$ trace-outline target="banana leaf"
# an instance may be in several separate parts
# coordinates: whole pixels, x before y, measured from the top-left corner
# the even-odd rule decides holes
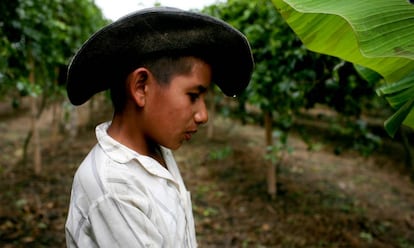
[[[308,49],[316,52],[335,56],[359,66],[365,67],[378,73],[384,78],[384,85],[376,91],[380,96],[384,96],[396,112],[384,124],[386,130],[390,136],[394,136],[399,127],[403,124],[414,129],[414,112],[413,108],[414,96],[414,49],[414,5],[406,0],[380,0],[372,1],[350,0],[272,0],[275,6],[292,29],[299,37]]]

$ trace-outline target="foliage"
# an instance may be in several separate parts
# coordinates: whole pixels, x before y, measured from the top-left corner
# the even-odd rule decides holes
[[[329,106],[339,113],[340,113],[346,116],[359,117],[363,110],[373,97],[375,93],[374,89],[376,85],[376,81],[367,81],[362,78],[351,63],[343,61],[339,61],[333,68],[331,74],[327,73],[317,73],[319,78],[313,84],[312,88],[307,92],[305,96],[307,100],[307,108],[313,107],[316,103],[320,103]],[[337,59],[327,56],[325,60],[337,61]]]
[[[414,87],[414,75],[410,74],[414,68],[414,49],[412,45],[414,34],[414,28],[411,24],[414,16],[414,7],[410,1],[400,0],[361,1],[355,0],[347,1],[319,0],[273,0],[279,11],[295,32],[309,49],[322,53],[336,56],[350,62],[367,67],[379,73],[385,80],[388,85],[378,91],[379,94],[385,96],[388,101],[396,100],[397,104],[393,106],[397,111],[390,119],[385,122],[385,128],[392,137],[402,123],[414,128],[413,95],[408,93]]]
[[[275,139],[282,144],[286,144],[288,131],[293,124],[295,113],[299,110],[305,108],[311,108],[317,103],[326,104],[344,115],[358,117],[362,111],[364,99],[370,99],[374,94],[375,82],[369,82],[365,80],[358,74],[353,65],[335,57],[320,54],[309,51],[286,23],[271,1],[267,0],[254,1],[242,0],[228,0],[227,2],[215,4],[204,9],[207,13],[225,20],[245,34],[250,42],[256,65],[253,75],[252,82],[245,93],[239,96],[239,103],[238,110],[245,119],[246,113],[244,107],[245,103],[258,106],[263,112],[267,111],[271,112],[277,132],[283,132]],[[283,150],[279,143],[275,145]],[[271,150],[275,150],[275,146]]]
[[[381,146],[382,142],[380,137],[371,132],[368,128],[366,121],[360,119],[355,121],[345,117],[344,123],[342,124],[338,122],[332,123],[329,130],[341,139],[340,143],[336,146],[334,150],[335,154],[340,154],[343,150],[351,148],[359,152],[364,156],[370,155],[374,152]]]
[[[229,146],[224,146],[226,147],[215,150],[210,151],[209,155],[209,159],[214,160],[222,160],[232,155],[233,151],[231,147]]]
[[[91,33],[106,23],[99,8],[90,0],[20,0],[18,1],[1,1],[0,6],[0,54],[0,97],[4,97],[9,92],[15,92],[23,96],[28,94],[52,96],[62,91],[57,83],[63,84],[66,64],[73,53]],[[31,85],[28,78],[31,71],[35,77],[35,85]]]
[[[281,142],[266,147],[266,154],[264,157],[266,160],[271,161],[272,164],[277,164],[282,158],[284,154],[285,151],[290,152],[294,149],[287,145],[287,142],[288,134],[279,130],[276,130],[272,132],[272,138]]]
[[[331,139],[324,139],[325,148],[315,153],[301,149],[286,157],[286,163],[281,165],[280,172],[281,193],[278,201],[269,201],[263,182],[263,163],[267,162],[257,152],[266,148],[263,143],[250,141],[261,141],[263,128],[257,133],[258,126],[241,126],[233,121],[216,127],[221,135],[219,142],[205,142],[204,129],[188,144],[175,152],[185,172],[183,178],[192,193],[194,215],[197,226],[197,239],[201,247],[241,247],[245,244],[249,247],[414,247],[414,236],[412,210],[414,189],[404,174],[399,175],[397,167],[387,167],[399,160],[383,156],[373,159],[366,159],[354,153],[336,157],[331,154]],[[46,124],[42,126],[44,135],[43,143],[50,146],[45,152],[45,160],[48,164],[42,176],[34,176],[27,169],[10,163],[14,161],[15,151],[19,149],[20,126],[25,124],[26,118],[22,116],[1,122],[0,130],[8,134],[1,137],[0,149],[4,154],[0,168],[6,168],[0,176],[0,188],[4,190],[0,196],[0,247],[64,247],[64,229],[72,179],[79,162],[84,158],[84,152],[96,143],[96,138],[92,135],[93,129],[87,128],[72,142],[63,142],[57,146],[49,143],[47,132],[51,128]],[[222,150],[227,144],[232,144],[232,154],[220,161],[207,159],[210,151]],[[359,237],[361,233],[372,234],[372,244]],[[294,138],[290,141],[292,146],[301,146],[302,141]],[[387,154],[399,156],[390,149]]]
[[[241,105],[246,102],[259,106],[262,111],[268,111],[273,113],[277,127],[282,130],[288,130],[292,124],[293,120],[293,112],[300,107],[304,105],[304,94],[311,85],[307,82],[313,81],[315,74],[313,70],[304,66],[305,62],[308,58],[310,53],[302,46],[299,41],[284,22],[270,1],[262,0],[258,1],[238,0],[240,1],[230,0],[225,3],[220,3],[208,7],[204,11],[210,14],[218,17],[228,22],[246,35],[251,45],[255,63],[255,69],[253,74],[252,81],[244,95],[240,95]]]

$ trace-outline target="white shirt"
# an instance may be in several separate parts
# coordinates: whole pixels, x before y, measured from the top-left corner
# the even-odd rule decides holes
[[[107,122],[97,126],[96,131],[98,143],[90,152],[77,170],[72,187],[71,200],[66,225],[66,241],[68,247],[158,247],[174,248],[183,247],[197,247],[190,195],[186,189],[176,163],[170,150],[161,147],[163,157],[167,165],[168,170],[151,157],[141,155],[121,144],[110,137],[106,131],[111,123]]]

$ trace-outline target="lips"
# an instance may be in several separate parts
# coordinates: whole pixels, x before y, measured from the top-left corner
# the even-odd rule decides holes
[[[196,130],[191,130],[193,131],[189,131],[185,132],[184,137],[186,141],[187,139],[187,141],[191,139],[193,134],[194,134],[198,131]]]

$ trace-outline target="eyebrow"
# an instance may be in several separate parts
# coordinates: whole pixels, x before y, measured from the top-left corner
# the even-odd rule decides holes
[[[193,88],[195,88],[200,92],[198,93],[203,93],[207,92],[208,88],[205,87],[201,85],[199,85]]]

